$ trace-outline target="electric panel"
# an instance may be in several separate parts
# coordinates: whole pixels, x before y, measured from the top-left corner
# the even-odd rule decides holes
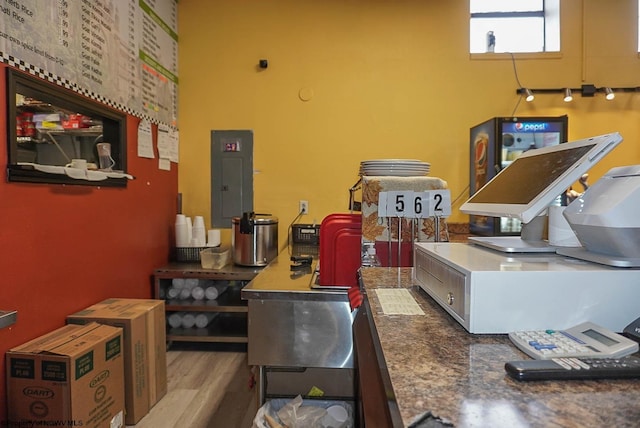
[[[212,130],[211,135],[211,223],[213,228],[232,228],[232,218],[241,216],[243,212],[253,211],[253,130]]]

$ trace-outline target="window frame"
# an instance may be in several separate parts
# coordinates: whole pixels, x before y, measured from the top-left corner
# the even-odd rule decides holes
[[[471,28],[471,22],[475,19],[491,18],[492,19],[506,19],[535,18],[542,18],[543,25],[542,34],[542,50],[538,51],[515,51],[514,54],[551,54],[560,52],[560,23],[558,15],[558,50],[547,51],[549,42],[548,23],[550,10],[546,0],[542,0],[541,10],[509,11],[470,12],[470,17],[469,24]],[[471,45],[469,48],[471,55],[494,54],[494,52],[471,52]],[[560,14],[560,0],[558,0],[557,6],[554,5],[552,9],[557,9]],[[497,52],[499,54],[508,52]]]
[[[6,77],[7,97],[7,148],[8,152],[7,167],[7,178],[9,182],[26,182],[48,184],[63,184],[114,187],[127,187],[127,178],[117,178],[109,177],[105,180],[93,181],[72,178],[62,174],[54,174],[38,171],[27,165],[18,164],[18,138],[16,124],[19,110],[16,100],[16,94],[24,94],[35,98],[58,108],[76,112],[80,114],[101,119],[103,141],[111,143],[111,157],[115,160],[117,169],[127,173],[126,144],[127,133],[126,126],[127,118],[126,114],[63,87],[26,73],[12,67],[7,67]]]

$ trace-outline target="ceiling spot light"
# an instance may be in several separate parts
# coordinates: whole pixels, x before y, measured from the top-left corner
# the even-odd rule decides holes
[[[524,91],[525,99],[528,102],[532,102],[535,98],[533,93],[530,89],[526,88],[524,88],[523,91]]]
[[[566,102],[570,102],[573,100],[572,93],[571,89],[567,88],[565,88],[564,91],[564,101]]]
[[[605,94],[606,101],[607,100],[612,100],[615,98],[615,94],[611,88],[607,87],[604,88],[606,96]]]

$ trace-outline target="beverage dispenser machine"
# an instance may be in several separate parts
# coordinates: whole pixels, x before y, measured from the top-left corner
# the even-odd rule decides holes
[[[495,117],[470,128],[470,180],[469,187],[471,196],[489,181],[501,170],[505,168],[523,152],[530,149],[560,144],[568,140],[568,117],[566,115],[555,117]],[[508,235],[519,235],[521,230],[520,224],[516,219],[471,215],[469,222],[470,232],[475,235],[491,236]]]

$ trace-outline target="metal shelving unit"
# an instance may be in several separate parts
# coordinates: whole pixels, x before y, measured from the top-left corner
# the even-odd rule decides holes
[[[154,298],[165,300],[165,309],[167,317],[176,312],[206,313],[211,312],[218,314],[206,328],[196,328],[170,327],[167,323],[167,341],[169,346],[174,342],[206,342],[229,343],[247,343],[247,317],[248,309],[247,302],[241,299],[241,290],[247,284],[259,273],[262,268],[237,266],[232,264],[218,270],[208,269],[202,269],[200,264],[173,263],[154,271]],[[167,299],[167,291],[175,278],[207,280],[211,283],[228,285],[226,291],[220,294],[216,300],[175,299]]]

